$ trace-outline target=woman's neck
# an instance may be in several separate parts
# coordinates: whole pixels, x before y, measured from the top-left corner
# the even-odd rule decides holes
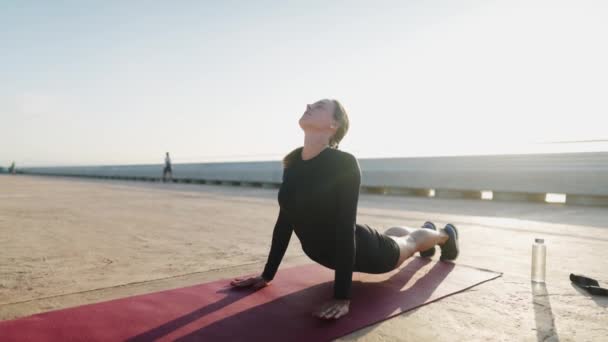
[[[312,159],[324,150],[324,149],[329,147],[329,140],[326,136],[306,134],[305,137],[304,144],[301,157],[304,160]]]

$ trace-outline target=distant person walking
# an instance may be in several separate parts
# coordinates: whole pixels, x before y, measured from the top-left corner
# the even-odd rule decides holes
[[[168,179],[172,181],[172,171],[171,160],[169,154],[169,152],[166,152],[165,163],[164,169],[163,172],[163,182],[166,182],[167,180]]]

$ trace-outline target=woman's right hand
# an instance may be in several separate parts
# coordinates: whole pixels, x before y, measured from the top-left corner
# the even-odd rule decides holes
[[[260,276],[255,276],[257,277],[241,278],[237,278],[231,281],[231,285],[235,287],[243,288],[247,287],[251,287],[255,289],[263,288],[269,284],[264,278]]]

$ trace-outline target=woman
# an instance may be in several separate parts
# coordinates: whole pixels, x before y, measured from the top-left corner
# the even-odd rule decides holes
[[[350,302],[350,292],[353,272],[384,273],[399,267],[406,259],[418,252],[423,256],[430,257],[435,253],[434,245],[441,245],[441,260],[454,260],[459,255],[457,229],[450,224],[438,231],[431,222],[426,222],[422,230],[402,227],[393,227],[381,234],[367,225],[355,224],[360,185],[360,169],[356,158],[351,154],[338,150],[338,145],[348,130],[350,120],[339,101],[325,99],[308,106],[298,123],[305,133],[304,146],[294,150],[284,158],[283,182],[277,195],[280,209],[274,229],[270,251],[263,273],[259,276],[242,279],[236,279],[231,282],[232,286],[260,288],[268,285],[274,277],[286,250],[293,231],[299,239],[305,253],[313,260],[320,264],[335,270],[334,297],[313,314],[320,318],[336,319],[348,313]]]

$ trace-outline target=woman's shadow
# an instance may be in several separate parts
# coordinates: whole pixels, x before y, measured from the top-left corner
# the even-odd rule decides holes
[[[323,320],[312,316],[312,312],[332,296],[333,280],[323,283],[283,296],[233,315],[229,315],[204,327],[191,332],[177,339],[182,342],[189,341],[239,340],[292,341],[304,340],[309,341],[330,340],[377,322],[398,313],[416,308],[426,302],[454,267],[454,263],[436,262],[428,272],[403,290],[418,270],[430,263],[430,259],[414,258],[388,279],[376,282],[354,281],[352,287],[352,301],[349,314],[337,320]],[[134,337],[127,341],[148,341],[158,339],[224,307],[255,293],[252,289],[225,288],[219,291],[227,295],[222,299]]]
[[[212,303],[177,318],[145,332],[132,337],[125,341],[134,342],[154,341],[193,322],[194,322],[203,317],[211,314],[254,293],[254,290],[245,291],[229,288],[225,288],[215,292],[225,294],[225,297],[218,301]]]

